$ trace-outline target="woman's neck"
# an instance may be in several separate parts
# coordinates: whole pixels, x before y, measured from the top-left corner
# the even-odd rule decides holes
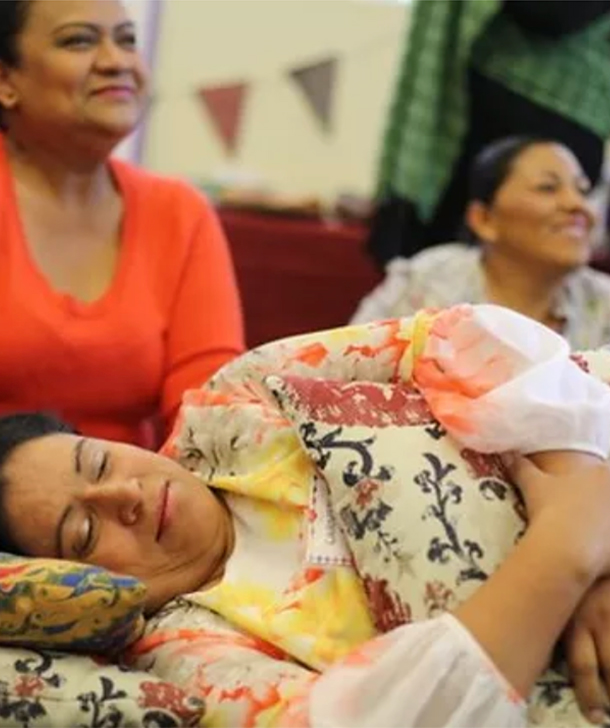
[[[30,191],[52,197],[65,204],[98,203],[114,186],[104,155],[89,153],[80,154],[78,150],[68,145],[60,150],[55,150],[52,146],[31,141],[25,141],[10,134],[5,134],[5,147],[10,166],[17,183]]]
[[[484,273],[486,297],[488,301],[517,311],[531,318],[554,328],[561,328],[561,324],[554,313],[558,293],[567,275],[565,270],[550,271],[532,262],[517,261],[511,257],[503,255],[499,252],[486,250],[483,255],[482,264]]]
[[[219,524],[219,533],[215,540],[220,546],[215,555],[211,563],[204,582],[202,588],[210,588],[221,582],[225,572],[226,565],[234,550],[236,537],[233,517],[224,497],[220,492],[215,492],[221,511],[221,518]]]

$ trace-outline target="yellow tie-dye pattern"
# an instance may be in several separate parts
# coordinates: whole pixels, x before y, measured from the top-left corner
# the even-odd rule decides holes
[[[409,381],[412,375],[414,366],[417,359],[423,352],[432,325],[437,315],[436,313],[423,310],[417,313],[413,318],[405,320],[404,324],[401,328],[397,336],[410,342],[410,346],[407,347],[399,363],[399,373],[401,381]]]
[[[255,553],[257,538],[272,542],[280,549],[285,549],[287,561],[293,560],[292,578],[275,588],[261,584],[261,572],[245,574],[247,567],[240,571],[230,572],[218,586],[189,598],[220,614],[238,627],[275,645],[315,669],[323,669],[375,634],[361,583],[352,567],[334,567],[327,570],[309,567],[303,561],[306,512],[302,505],[308,502],[313,472],[311,461],[302,457],[300,446],[298,451],[273,464],[265,471],[261,470],[246,477],[220,477],[213,482],[214,487],[250,495],[242,504],[241,518],[246,513],[249,533],[254,536],[248,552]],[[252,499],[257,481],[263,499]],[[350,620],[345,620],[345,608],[350,609]],[[276,503],[267,499],[273,495],[279,498]],[[262,561],[259,569],[266,569]]]

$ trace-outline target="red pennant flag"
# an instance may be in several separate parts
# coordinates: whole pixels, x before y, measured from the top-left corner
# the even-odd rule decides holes
[[[317,118],[325,131],[330,131],[332,123],[332,117],[334,97],[334,87],[336,78],[337,58],[331,58],[314,64],[291,70],[290,76],[301,90]]]
[[[212,122],[228,153],[234,153],[237,148],[240,126],[249,85],[245,83],[239,83],[230,85],[200,88],[198,93],[206,108],[211,118]]]

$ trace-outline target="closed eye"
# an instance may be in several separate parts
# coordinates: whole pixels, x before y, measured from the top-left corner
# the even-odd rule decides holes
[[[550,193],[557,191],[558,185],[552,182],[542,183],[537,185],[536,189],[541,192]]]
[[[97,467],[95,478],[95,482],[99,482],[104,476],[107,472],[108,468],[109,455],[107,451],[105,451],[99,460]]]
[[[72,547],[72,551],[77,559],[85,559],[93,550],[95,538],[95,524],[93,512],[87,512],[82,521],[75,536],[75,541]]]

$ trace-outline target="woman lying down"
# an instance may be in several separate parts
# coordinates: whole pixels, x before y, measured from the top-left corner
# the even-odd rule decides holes
[[[604,617],[610,607],[610,472],[606,463],[610,441],[610,389],[571,360],[565,342],[553,332],[506,309],[484,304],[420,313],[413,318],[345,328],[269,344],[225,367],[210,383],[186,396],[180,421],[162,456],[122,444],[82,438],[63,423],[43,415],[16,415],[0,421],[0,463],[3,551],[83,561],[139,577],[148,586],[149,629],[128,655],[133,662],[206,696],[210,726],[495,726],[603,722],[607,697],[601,674],[610,674],[610,637]],[[523,497],[529,526],[523,536],[514,516],[522,504],[497,486],[504,470],[496,456],[478,456],[495,467],[496,481],[472,475],[466,488],[450,485],[445,499],[439,480],[415,478],[401,482],[394,508],[410,519],[416,495],[436,498],[416,522],[442,528],[448,544],[436,537],[410,548],[413,560],[397,570],[387,566],[387,589],[402,596],[430,587],[420,569],[429,563],[437,577],[457,560],[471,564],[453,583],[443,612],[437,599],[426,614],[406,602],[394,622],[380,620],[377,602],[359,574],[367,554],[352,552],[359,537],[335,507],[357,490],[361,506],[372,489],[385,487],[399,466],[372,468],[371,449],[400,420],[405,445],[390,449],[398,464],[433,455],[407,449],[416,411],[423,416],[431,451],[441,440],[454,454],[500,452]],[[584,718],[577,711],[573,691],[562,718],[541,698],[540,681],[562,636]],[[496,495],[492,522],[485,524],[486,548],[463,538],[461,513],[472,491]],[[344,398],[356,391],[344,425],[337,423],[339,409],[318,399],[308,405],[309,422],[294,422],[295,391],[306,392],[313,381],[331,380],[330,389]],[[370,558],[377,559],[388,505],[367,525],[376,535]],[[349,445],[344,435],[360,416],[368,435]],[[330,468],[347,448],[351,453],[336,485]],[[394,383],[375,399],[366,383]],[[395,551],[416,532],[409,528],[391,542]],[[482,573],[483,552],[497,554]],[[319,424],[324,418],[333,426],[320,436]],[[598,365],[610,355],[591,354]],[[403,413],[395,401],[411,402]]]

